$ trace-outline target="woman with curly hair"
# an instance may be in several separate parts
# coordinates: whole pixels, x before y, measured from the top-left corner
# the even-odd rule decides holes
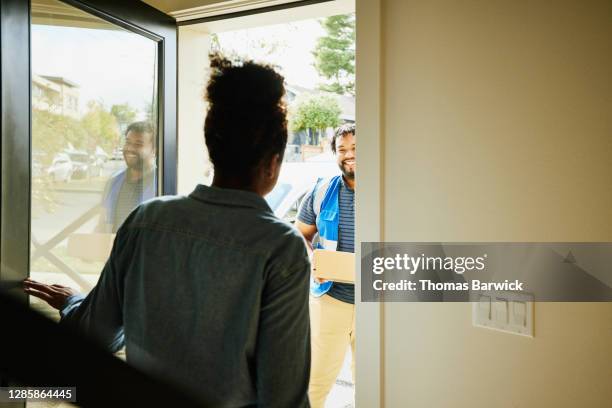
[[[270,67],[249,61],[235,62],[216,55],[211,57],[212,72],[207,88],[208,111],[205,122],[205,140],[215,172],[212,186],[199,185],[188,197],[160,197],[142,204],[131,213],[118,231],[111,254],[94,289],[85,297],[63,286],[43,284],[29,280],[24,282],[26,292],[43,299],[60,311],[62,324],[72,325],[95,336],[114,352],[125,345],[128,362],[177,385],[199,398],[205,406],[230,407],[254,406],[277,407],[306,407],[310,362],[310,341],[308,303],[310,264],[303,239],[295,229],[275,216],[263,197],[273,189],[278,177],[287,140],[287,127],[283,77]]]

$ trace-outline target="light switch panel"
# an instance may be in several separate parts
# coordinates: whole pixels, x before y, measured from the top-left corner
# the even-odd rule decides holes
[[[495,300],[495,321],[500,325],[506,326],[508,323],[508,300],[504,298],[497,297]]]
[[[491,298],[488,296],[481,296],[478,303],[478,319],[481,321],[490,321],[492,317],[491,308]]]
[[[473,305],[472,320],[474,326],[486,328],[529,337],[534,337],[534,300],[533,295],[519,292],[482,291],[480,292],[472,293]]]

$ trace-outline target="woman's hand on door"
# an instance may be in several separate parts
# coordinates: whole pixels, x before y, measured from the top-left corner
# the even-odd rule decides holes
[[[56,284],[46,284],[35,281],[29,278],[23,280],[24,292],[28,294],[41,299],[57,310],[61,310],[63,309],[67,299],[71,296],[77,294],[77,291],[69,287]]]

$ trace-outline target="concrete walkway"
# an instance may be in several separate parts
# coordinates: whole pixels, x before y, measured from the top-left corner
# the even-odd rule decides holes
[[[326,402],[326,408],[354,408],[354,385],[352,381],[351,368],[351,353],[349,349],[346,356],[343,367],[336,381],[336,382],[329,395]]]

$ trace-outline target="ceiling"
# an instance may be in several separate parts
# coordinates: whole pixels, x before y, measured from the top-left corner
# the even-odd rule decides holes
[[[280,23],[310,18],[314,18],[354,12],[355,0],[329,0],[305,7],[293,8],[249,15],[229,20],[215,21],[209,22],[201,28],[208,32],[216,32],[265,25],[273,23]],[[217,16],[246,10],[279,5],[295,2],[301,0],[140,0],[174,17],[177,21],[184,21],[206,17]],[[57,0],[32,0],[32,23],[37,24],[117,30],[121,28]]]
[[[228,0],[140,0],[168,14],[172,12],[198,7],[204,6],[216,3],[224,3]]]
[[[31,24],[38,25],[85,28],[109,30],[125,30],[122,28],[73,6],[58,0],[31,0]]]
[[[223,14],[223,10],[239,11],[294,2],[300,0],[140,0],[168,14],[175,16],[186,11],[193,13],[203,11],[207,13],[218,11],[218,14]]]

